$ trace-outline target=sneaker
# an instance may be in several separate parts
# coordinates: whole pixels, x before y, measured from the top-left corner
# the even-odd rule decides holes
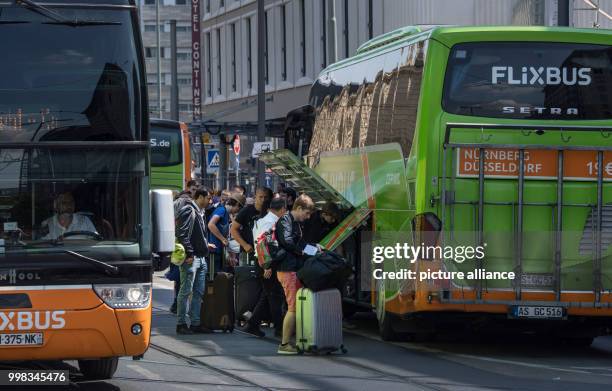
[[[177,334],[181,334],[188,335],[193,334],[193,331],[185,324],[178,324],[176,328],[176,332]]]
[[[190,329],[193,332],[191,333],[201,334],[205,334],[212,333],[212,330],[209,329],[204,326],[200,325],[196,326],[191,326]]]
[[[277,354],[286,355],[296,355],[299,353],[298,352],[297,348],[293,345],[289,343],[285,344],[280,344],[277,351]]]
[[[258,327],[254,327],[248,324],[243,327],[238,328],[240,331],[260,338],[265,336],[265,332],[264,332]]]

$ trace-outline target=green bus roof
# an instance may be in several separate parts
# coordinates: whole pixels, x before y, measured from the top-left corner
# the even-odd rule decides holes
[[[417,26],[407,26],[374,38],[366,42],[359,47],[355,55],[330,65],[320,72],[323,74],[353,64],[378,55],[392,49],[430,38],[435,40],[449,47],[462,42],[511,41],[587,43],[609,45],[612,41],[612,30],[604,29],[596,29],[538,26],[438,26],[427,30]]]

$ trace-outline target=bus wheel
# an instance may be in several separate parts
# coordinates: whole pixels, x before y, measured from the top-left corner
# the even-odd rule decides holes
[[[377,300],[376,311],[379,327],[379,332],[383,341],[395,341],[399,339],[399,335],[393,328],[393,314],[389,313],[385,308],[385,293],[384,280],[377,280],[377,292],[376,298]]]
[[[110,357],[112,358],[107,358],[92,360],[79,360],[78,362],[80,371],[86,379],[93,380],[103,380],[112,378],[117,369],[118,363],[118,357]]]

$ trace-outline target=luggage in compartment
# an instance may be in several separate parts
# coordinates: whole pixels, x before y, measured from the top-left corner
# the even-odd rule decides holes
[[[336,289],[331,289],[315,292],[306,288],[302,288],[298,290],[296,298],[296,345],[300,352],[319,353],[330,353],[340,350],[344,353],[346,353],[343,343],[342,328],[342,302],[340,292]]]

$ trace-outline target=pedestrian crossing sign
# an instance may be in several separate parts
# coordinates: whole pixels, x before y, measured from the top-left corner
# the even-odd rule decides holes
[[[209,173],[213,173],[218,172],[219,168],[220,158],[218,149],[209,149],[207,152],[207,172]]]

